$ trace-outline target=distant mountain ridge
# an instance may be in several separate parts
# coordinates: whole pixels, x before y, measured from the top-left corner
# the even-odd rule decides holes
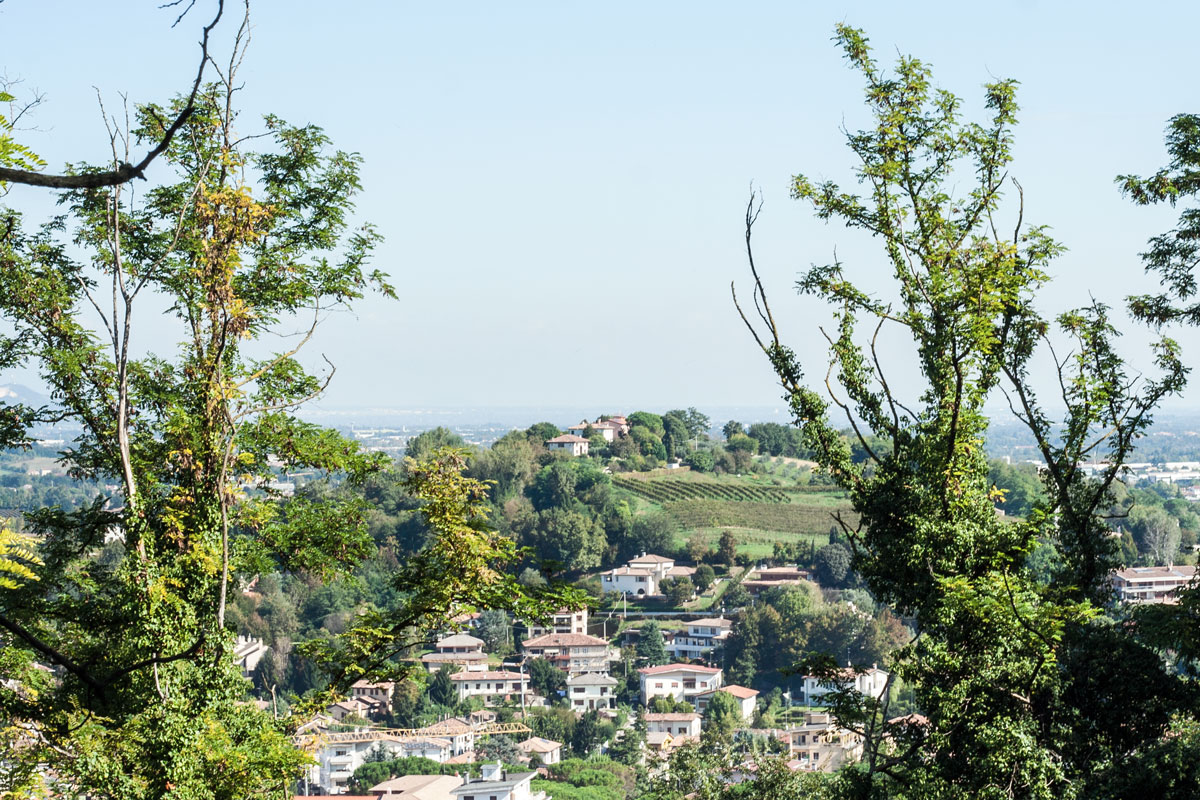
[[[0,385],[0,403],[9,405],[22,404],[34,407],[38,407],[50,404],[52,400],[47,396],[22,385],[16,384]]]

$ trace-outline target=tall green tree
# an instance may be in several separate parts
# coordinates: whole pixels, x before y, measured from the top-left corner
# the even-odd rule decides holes
[[[642,625],[640,629],[636,648],[637,658],[647,666],[655,666],[666,664],[669,659],[661,629],[657,622],[651,620]]]
[[[883,722],[887,710],[851,691],[835,709],[841,721],[866,735],[865,765],[845,787],[850,796],[1056,797],[1084,794],[1098,766],[1130,758],[1163,735],[1170,718],[1157,713],[1093,750],[1073,747],[1073,719],[1096,710],[1084,700],[1084,677],[1059,666],[1102,647],[1109,634],[1094,618],[1108,594],[1107,575],[1117,560],[1103,517],[1116,474],[1161,398],[1182,388],[1184,371],[1169,338],[1155,343],[1159,375],[1135,387],[1112,345],[1117,333],[1099,302],[1047,321],[1033,305],[1050,260],[1062,250],[1042,227],[1027,227],[1019,204],[1004,206],[1016,113],[1015,82],[998,80],[985,86],[986,122],[963,122],[960,98],[932,86],[929,68],[912,57],[901,57],[891,75],[877,65],[861,31],[840,25],[836,40],[864,83],[874,126],[847,134],[863,195],[797,175],[792,194],[812,204],[818,216],[870,233],[883,247],[896,287],[891,302],[852,283],[841,263],[813,268],[799,281],[800,290],[826,300],[833,310],[831,394],[827,400],[807,385],[798,354],[782,343],[749,244],[758,209],[747,207],[747,245],[755,282],[753,312],[741,314],[782,382],[792,413],[817,461],[850,496],[861,523],[839,522],[873,596],[916,618],[922,634],[892,660],[929,722],[915,738]],[[1001,381],[1045,460],[1047,508],[1023,524],[999,521],[982,444],[987,425],[982,405]],[[1074,356],[1057,361],[1066,413],[1060,427],[1041,407],[1031,377],[1033,354],[1056,329],[1075,346]],[[915,398],[897,393],[874,344],[888,324],[911,337],[922,385]],[[1049,587],[1034,582],[1021,567],[1038,534],[1053,535],[1064,563]],[[860,460],[829,420],[830,404],[844,412],[865,457]],[[828,655],[802,664],[805,670],[845,684],[843,669]],[[1100,452],[1111,466],[1096,477],[1084,475],[1077,464]],[[1165,677],[1161,662],[1141,659],[1152,684]],[[1011,208],[1017,221],[1002,234],[1001,213]],[[1099,723],[1114,731],[1128,722],[1114,717]],[[1147,652],[1126,634],[1125,644],[1134,652]],[[866,336],[858,335],[862,319],[870,320]]]
[[[38,580],[0,596],[6,655],[0,715],[34,731],[30,746],[11,751],[55,775],[56,791],[100,797],[159,797],[170,791],[213,797],[242,797],[288,784],[303,758],[289,745],[283,725],[241,703],[246,686],[231,656],[233,633],[225,624],[231,584],[247,575],[284,568],[322,578],[354,565],[369,548],[361,501],[315,504],[300,496],[287,501],[261,485],[277,476],[267,457],[278,459],[281,471],[341,472],[358,482],[383,463],[336,434],[296,419],[291,410],[322,390],[330,376],[313,374],[297,358],[323,312],[346,306],[372,289],[392,294],[384,276],[367,268],[377,236],[371,226],[350,227],[360,159],[333,147],[320,129],[267,117],[259,137],[234,136],[233,76],[164,107],[136,109],[128,147],[167,145],[158,157],[165,179],[134,196],[123,184],[72,189],[62,196],[64,215],[30,232],[10,209],[2,211],[9,234],[0,243],[0,313],[5,319],[2,366],[32,365],[52,391],[57,409],[8,409],[20,423],[4,429],[4,448],[26,444],[29,422],[68,419],[82,430],[65,457],[73,473],[120,489],[71,514],[51,507],[31,514],[28,527],[42,542]],[[138,359],[132,347],[145,317],[164,308],[177,345]],[[293,325],[296,317],[314,321],[297,345],[272,354],[262,339]],[[62,670],[52,683],[38,677],[37,664]],[[102,557],[105,540],[115,535],[120,545]],[[236,45],[235,63],[245,43],[245,26]],[[77,164],[77,174],[102,170]],[[114,163],[129,155],[114,147]]]

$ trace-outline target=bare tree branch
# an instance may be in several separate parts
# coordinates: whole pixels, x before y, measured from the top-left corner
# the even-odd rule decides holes
[[[224,10],[224,0],[218,0],[218,10],[212,21],[203,30],[200,64],[187,102],[171,124],[165,131],[159,143],[136,165],[123,161],[115,170],[77,175],[53,175],[4,167],[0,167],[0,182],[4,182],[57,189],[84,189],[99,188],[123,184],[135,178],[144,179],[144,171],[154,160],[166,150],[174,136],[187,121],[195,110],[195,103],[203,78],[205,67],[209,60],[208,45],[210,32],[219,22]]]

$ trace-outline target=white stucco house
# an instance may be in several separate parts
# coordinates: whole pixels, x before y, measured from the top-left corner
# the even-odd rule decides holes
[[[641,698],[644,705],[649,705],[655,697],[670,697],[678,701],[686,701],[694,704],[696,696],[722,687],[722,669],[684,664],[671,664],[640,669]]]
[[[852,680],[852,687],[860,693],[877,699],[881,697],[887,686],[888,673],[873,666],[867,670],[857,675],[852,668],[843,669],[843,677],[847,680]],[[803,702],[810,705],[818,705],[823,703],[824,696],[835,689],[834,685],[823,681],[814,676],[806,675],[803,679]]]
[[[545,441],[545,447],[551,451],[564,451],[573,457],[588,456],[589,440],[573,434],[565,434]]]
[[[698,738],[701,732],[701,715],[697,713],[645,713],[645,720],[647,727],[647,733],[670,733],[673,737],[688,736]]]
[[[573,710],[579,712],[600,709],[614,709],[616,705],[615,688],[618,682],[605,671],[572,675],[567,678],[567,697]]]

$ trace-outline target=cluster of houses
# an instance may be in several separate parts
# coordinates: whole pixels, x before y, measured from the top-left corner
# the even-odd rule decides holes
[[[409,775],[390,779],[371,787],[368,794],[342,796],[344,800],[546,800],[546,793],[532,790],[531,782],[539,774],[534,770],[515,772],[508,771],[502,763],[483,763],[480,776],[458,775]]]
[[[599,418],[594,422],[582,421],[576,425],[569,426],[565,434],[547,440],[544,445],[548,450],[565,452],[574,457],[589,455],[590,440],[586,434],[602,436],[610,444],[620,436],[628,434],[630,426],[625,416],[614,415]]]

